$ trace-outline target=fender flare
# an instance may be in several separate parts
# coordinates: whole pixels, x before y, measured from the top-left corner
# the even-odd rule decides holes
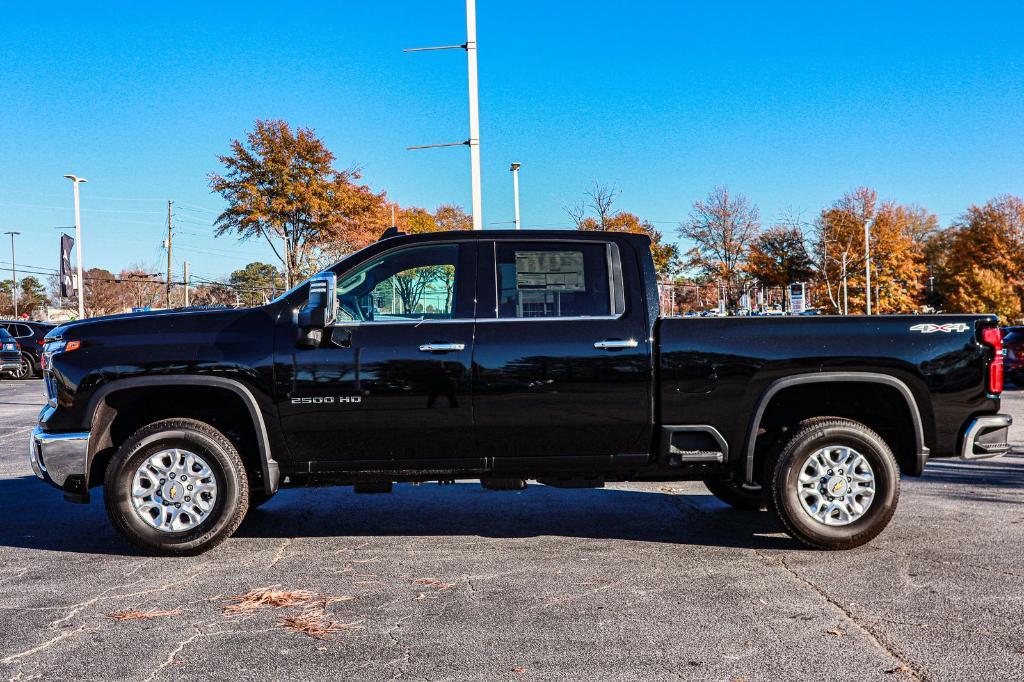
[[[895,389],[902,395],[910,412],[914,428],[917,471],[922,471],[929,455],[929,451],[925,444],[923,424],[918,404],[912,392],[905,382],[890,375],[870,372],[823,372],[782,378],[771,383],[761,396],[749,426],[744,454],[744,483],[753,486],[757,484],[754,478],[756,437],[763,415],[772,398],[783,389],[805,384],[834,382],[839,383],[873,383],[885,385]]]
[[[268,495],[277,491],[280,476],[278,463],[272,456],[268,432],[263,413],[250,389],[238,380],[206,375],[175,375],[167,376],[135,377],[115,380],[102,386],[91,396],[86,409],[86,414],[91,428],[97,410],[108,395],[124,390],[145,387],[172,386],[203,386],[220,388],[229,390],[241,398],[249,412],[255,431],[265,491]],[[85,471],[90,472],[94,453],[90,451]]]

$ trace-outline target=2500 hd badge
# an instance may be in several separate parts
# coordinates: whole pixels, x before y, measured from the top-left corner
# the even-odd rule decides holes
[[[347,403],[361,403],[361,396],[311,396],[309,397],[295,397],[291,398],[291,404],[324,404]]]

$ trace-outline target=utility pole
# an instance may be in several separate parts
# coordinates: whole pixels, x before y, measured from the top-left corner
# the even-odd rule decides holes
[[[521,164],[513,161],[510,168],[513,176],[514,206],[514,228],[517,230],[521,229],[519,191],[519,171]]]
[[[172,283],[171,279],[172,273],[172,206],[173,202],[168,199],[167,206],[167,238],[165,244],[167,252],[167,266],[166,289],[166,308],[171,310],[171,295]]]
[[[184,300],[184,306],[189,307],[190,303],[189,280],[189,262],[185,261],[183,266]]]
[[[79,185],[89,181],[71,174],[67,174],[63,177],[70,179],[73,183],[76,240],[75,245],[77,264],[77,276],[76,287],[78,291],[78,309],[79,319],[85,318],[84,299],[84,283],[82,261],[82,244],[79,199]]]
[[[870,246],[870,218],[865,223],[865,267],[866,283],[865,287],[866,305],[866,314],[871,316],[872,312],[871,287],[871,269]]]
[[[12,297],[14,313],[14,317],[18,318],[18,293],[17,288],[18,283],[16,269],[15,240],[15,236],[20,235],[20,232],[14,231],[9,231],[4,233],[11,236],[12,277]]]
[[[483,230],[482,195],[481,166],[480,156],[478,83],[476,24],[476,13],[475,0],[466,0],[467,38],[465,44],[405,49],[404,52],[416,52],[455,49],[464,49],[467,54],[469,112],[469,137],[466,141],[406,147],[410,150],[459,146],[464,145],[470,147],[473,230]]]

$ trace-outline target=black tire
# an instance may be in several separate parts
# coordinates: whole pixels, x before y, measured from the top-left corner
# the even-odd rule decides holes
[[[104,481],[104,496],[107,513],[113,525],[125,538],[148,554],[160,556],[183,556],[199,554],[220,544],[237,529],[248,509],[249,487],[245,467],[234,445],[219,431],[208,424],[194,419],[176,418],[155,422],[136,431],[117,451],[106,470]],[[135,472],[150,455],[167,448],[182,448],[201,456],[209,465],[218,486],[216,499],[208,517],[192,529],[175,532],[159,530],[147,524],[134,509],[130,492]]]
[[[782,450],[775,464],[770,486],[771,509],[789,535],[806,545],[816,549],[842,550],[855,548],[868,542],[882,532],[892,518],[898,502],[900,485],[899,468],[891,449],[877,433],[860,423],[848,419],[826,417],[809,420],[801,424]],[[851,447],[865,457],[873,470],[875,491],[871,502],[862,516],[846,525],[827,525],[815,519],[802,507],[798,487],[801,466],[813,452],[830,445],[841,445]]]
[[[704,484],[715,497],[736,509],[751,511],[757,511],[765,509],[769,503],[769,494],[762,486],[752,490],[744,487],[732,479],[727,480],[704,480]]]

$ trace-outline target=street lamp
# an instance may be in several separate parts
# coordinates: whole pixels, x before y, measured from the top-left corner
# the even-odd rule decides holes
[[[521,227],[520,216],[519,185],[518,174],[521,164],[513,161],[510,168],[513,176],[514,204],[514,228],[518,231]]]
[[[11,231],[3,233],[11,236],[12,273],[12,299],[13,303],[14,317],[18,318],[18,300],[16,267],[15,246],[15,236],[20,235],[21,232]]]
[[[865,223],[865,267],[866,283],[865,287],[866,305],[866,314],[871,316],[872,312],[871,287],[871,269],[870,246],[870,218]]]
[[[80,218],[79,197],[79,184],[87,182],[87,180],[71,174],[67,174],[63,176],[73,182],[74,199],[75,223],[76,242],[75,246],[77,263],[77,277],[78,301],[78,311],[79,319],[85,318],[84,305],[84,284],[82,264],[82,244]]]

